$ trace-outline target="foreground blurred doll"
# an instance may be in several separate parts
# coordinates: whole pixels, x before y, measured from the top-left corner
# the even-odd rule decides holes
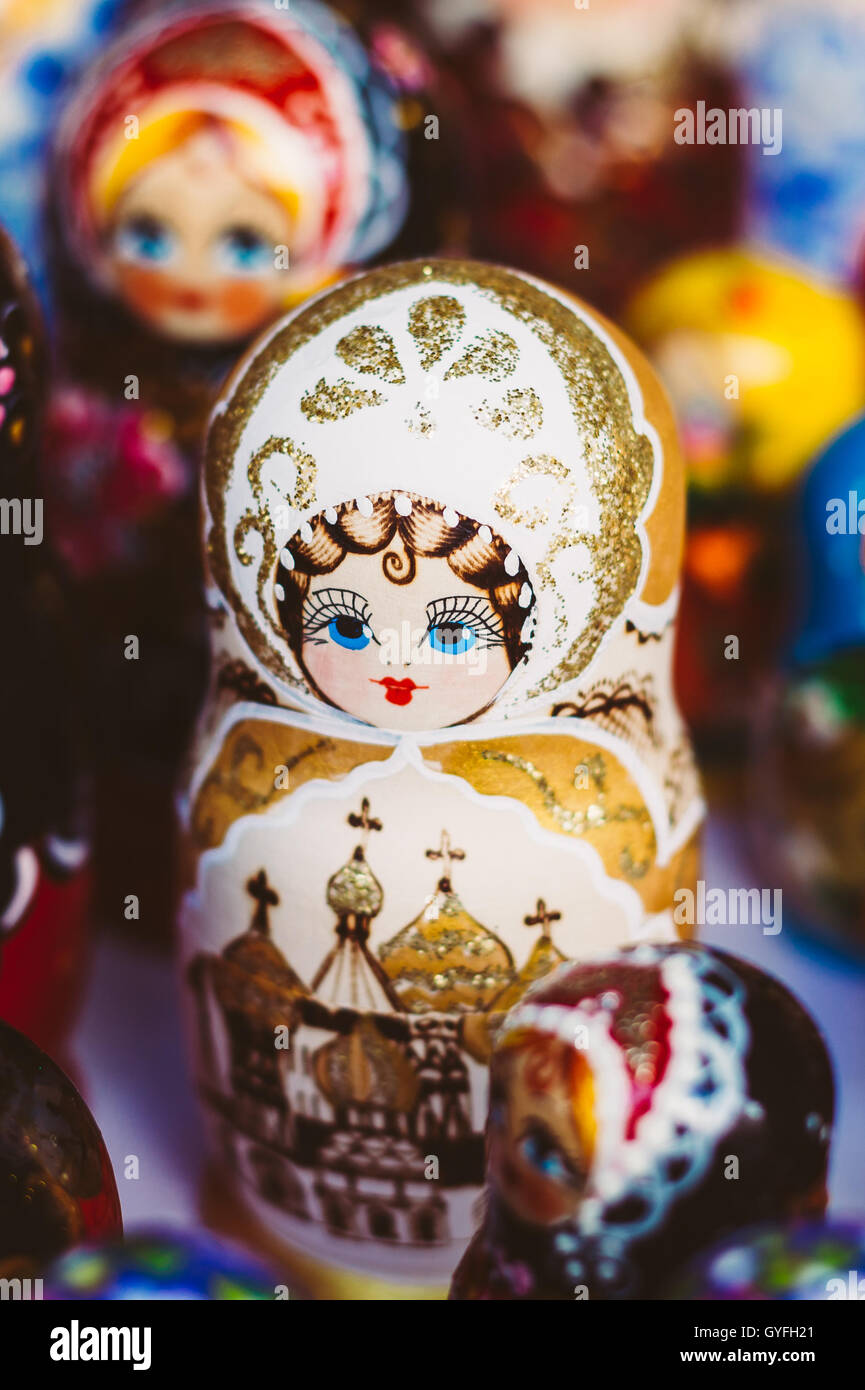
[[[498,1034],[492,1063],[485,1213],[452,1283],[452,1299],[643,1299],[659,1296],[676,1268],[704,1246],[750,1222],[822,1214],[826,1201],[825,1183],[834,1106],[831,1067],[821,1036],[806,1011],[781,984],[745,961],[701,946],[639,946],[594,962],[562,967],[511,1011]]]
[[[0,1021],[0,1174],[0,1278],[39,1275],[45,1263],[84,1241],[117,1238],[122,1230],[120,1203],[110,1158],[95,1120],[74,1085],[50,1057],[15,1029]]]
[[[684,447],[689,483],[689,525],[684,568],[681,641],[677,653],[677,685],[685,714],[705,756],[720,767],[742,762],[756,689],[779,657],[795,611],[792,599],[800,560],[791,542],[793,485],[815,450],[865,405],[865,321],[853,297],[799,268],[743,246],[680,257],[648,281],[631,301],[626,321],[649,354],[671,393]]]

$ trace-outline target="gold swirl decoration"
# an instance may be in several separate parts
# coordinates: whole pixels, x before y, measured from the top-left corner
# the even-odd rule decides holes
[[[194,799],[191,817],[191,838],[199,853],[221,844],[232,824],[243,815],[263,812],[307,782],[319,778],[330,781],[337,780],[359,764],[385,760],[393,753],[391,747],[340,739],[262,719],[240,720],[231,728]]]

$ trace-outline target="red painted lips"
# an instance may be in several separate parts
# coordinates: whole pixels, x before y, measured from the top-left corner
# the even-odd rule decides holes
[[[370,677],[372,683],[376,683],[385,687],[385,697],[388,702],[401,706],[409,704],[415,690],[424,690],[430,687],[417,685],[410,677],[399,680],[392,677],[387,677],[380,680]]]

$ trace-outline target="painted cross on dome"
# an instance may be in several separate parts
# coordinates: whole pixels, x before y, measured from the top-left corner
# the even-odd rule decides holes
[[[524,916],[524,923],[527,927],[542,926],[542,939],[551,940],[551,935],[549,929],[551,923],[561,920],[562,913],[558,911],[548,911],[544,899],[538,898],[535,913]]]
[[[370,815],[370,801],[366,796],[362,800],[360,813],[350,813],[347,818],[348,824],[354,828],[362,829],[361,842],[365,849],[371,832],[382,830],[382,822],[377,818]]]
[[[270,887],[265,870],[263,868],[247,882],[246,889],[256,902],[256,906],[249,930],[269,935],[269,909],[278,905],[280,900],[278,894]]]
[[[447,868],[444,877],[450,879],[450,866],[452,862],[464,860],[466,856],[464,850],[452,847],[448,831],[443,829],[438,849],[427,849],[425,853],[427,858],[433,860],[447,860]]]

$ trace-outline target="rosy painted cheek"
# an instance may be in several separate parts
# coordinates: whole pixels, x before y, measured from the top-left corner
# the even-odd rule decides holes
[[[228,280],[221,286],[217,296],[218,310],[227,330],[239,336],[257,327],[277,311],[280,306],[278,297],[267,283],[242,280]]]
[[[144,317],[152,319],[157,317],[171,306],[177,295],[177,285],[172,277],[162,271],[124,264],[117,268],[117,282],[121,295],[133,309]]]
[[[371,659],[365,651],[350,651],[341,649],[334,644],[321,645],[306,644],[302,653],[306,668],[321,691],[342,706],[353,698],[368,696],[369,676],[380,674],[380,663],[373,655]]]

